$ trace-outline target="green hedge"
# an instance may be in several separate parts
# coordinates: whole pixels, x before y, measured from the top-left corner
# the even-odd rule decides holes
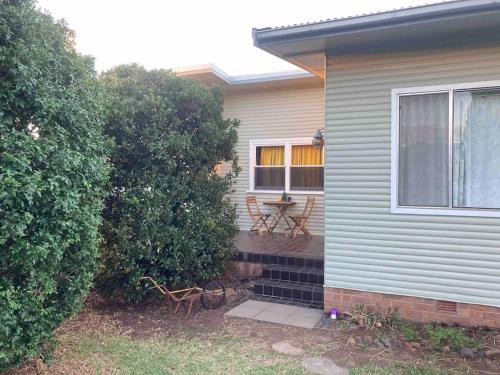
[[[107,179],[108,169],[105,158],[102,132],[104,116],[102,92],[96,79],[92,60],[76,53],[73,47],[72,33],[62,24],[53,22],[52,18],[37,11],[31,1],[1,1],[0,10],[0,372],[38,354],[49,346],[51,335],[61,322],[77,309],[91,284],[96,265],[104,185]]]
[[[140,276],[148,275],[174,288],[201,282],[220,274],[225,261],[231,256],[232,239],[237,230],[235,207],[227,198],[238,170],[236,161],[237,121],[223,118],[223,98],[220,89],[205,87],[194,81],[178,77],[165,70],[148,71],[135,65],[117,67],[103,75],[103,81],[109,92],[111,114],[106,131],[115,143],[111,153],[113,169],[111,176],[112,192],[106,204],[104,215],[103,271],[99,278],[99,286],[106,292],[137,301],[144,296],[139,281]],[[227,173],[219,176],[215,171],[220,162],[225,162]]]

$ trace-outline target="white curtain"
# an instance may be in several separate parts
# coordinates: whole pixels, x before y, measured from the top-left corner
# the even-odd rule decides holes
[[[456,92],[454,96],[453,159],[453,207],[482,208],[500,208],[500,90],[483,90],[481,91],[470,91]]]
[[[436,94],[414,95],[400,97],[400,113],[398,195],[399,205],[404,206],[439,207],[448,207],[449,195],[448,118],[449,98],[448,93],[438,93]]]

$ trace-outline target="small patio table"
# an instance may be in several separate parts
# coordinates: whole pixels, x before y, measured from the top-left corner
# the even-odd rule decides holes
[[[293,229],[285,215],[286,210],[290,207],[296,204],[296,202],[286,201],[265,201],[264,204],[267,205],[276,207],[275,212],[273,215],[273,221],[269,228],[269,233],[272,233],[275,228],[279,223],[281,219],[284,219],[289,230]]]

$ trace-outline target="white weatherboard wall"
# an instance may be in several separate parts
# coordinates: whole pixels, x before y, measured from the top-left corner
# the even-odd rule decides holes
[[[500,218],[432,216],[390,214],[391,89],[396,88],[494,80],[500,79],[500,47],[458,49],[334,57],[329,57],[327,63],[326,98],[326,154],[325,182],[326,186],[325,251],[325,286],[480,304],[500,306]]]
[[[260,202],[279,199],[282,194],[270,193],[249,193],[249,144],[250,140],[297,138],[312,138],[315,130],[324,126],[324,87],[310,87],[281,90],[261,90],[249,93],[239,93],[225,96],[224,113],[227,118],[238,118],[241,122],[238,132],[239,138],[237,149],[239,156],[239,164],[242,169],[237,181],[234,192],[231,196],[232,200],[238,205],[239,213],[238,223],[241,230],[250,230],[251,223],[245,204],[245,195],[256,195]],[[313,194],[316,198],[316,204],[307,227],[314,235],[322,235],[324,227],[324,203],[323,194]],[[299,213],[303,210],[307,195],[290,194],[297,205],[287,211],[288,214]],[[267,206],[262,206],[265,211],[272,212],[271,208]],[[276,231],[282,231],[284,227],[280,226]]]

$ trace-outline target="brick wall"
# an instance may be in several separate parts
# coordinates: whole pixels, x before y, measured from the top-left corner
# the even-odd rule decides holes
[[[245,279],[250,279],[254,277],[261,277],[263,272],[263,264],[259,263],[254,263],[242,261],[231,261],[230,264],[230,269],[236,272],[237,276],[240,280]]]
[[[486,326],[500,328],[500,308],[496,307],[461,303],[455,303],[447,301],[439,301],[431,299],[385,294],[381,293],[357,291],[349,289],[331,288],[324,288],[324,303],[325,311],[328,311],[331,307],[335,307],[342,312],[352,310],[358,303],[373,308],[379,306],[383,309],[398,307],[400,313],[402,318],[418,322],[441,322],[471,326]]]

